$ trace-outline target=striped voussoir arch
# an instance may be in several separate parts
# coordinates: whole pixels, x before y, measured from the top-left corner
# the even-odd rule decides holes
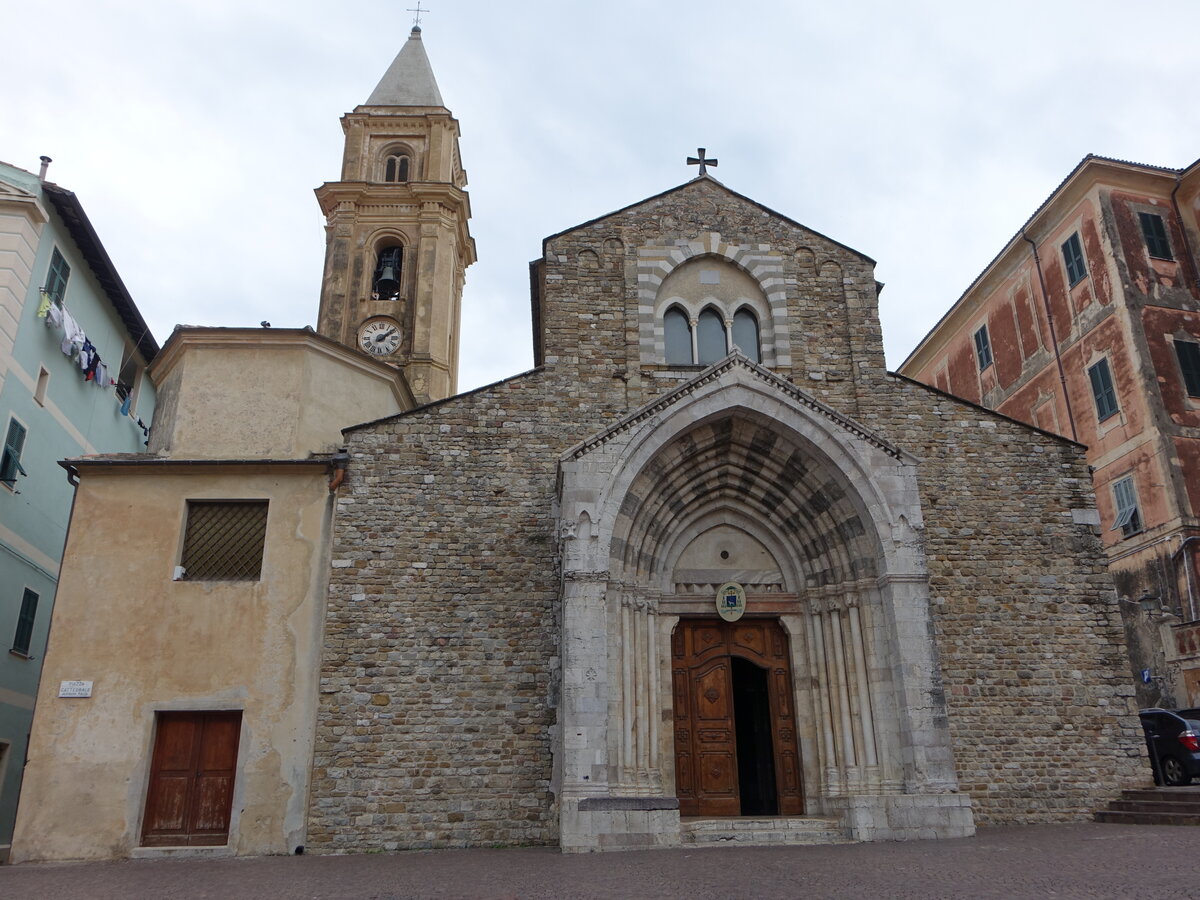
[[[793,567],[792,580],[796,588],[828,586],[877,575],[878,542],[865,523],[858,496],[844,476],[810,445],[794,434],[739,412],[697,425],[663,448],[633,480],[616,517],[611,552],[614,569],[623,580],[647,583],[658,579],[673,563],[671,556],[675,536],[704,520],[720,521],[730,514],[762,524],[786,550]]]

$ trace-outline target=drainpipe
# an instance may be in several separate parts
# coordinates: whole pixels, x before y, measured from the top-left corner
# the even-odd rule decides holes
[[[344,482],[350,457],[345,448],[341,448],[331,459],[332,476],[329,485],[330,492],[334,492]]]
[[[1072,440],[1078,442],[1078,437],[1068,390],[1064,367],[1059,350],[1059,344],[1056,333],[1053,314],[1049,302],[1042,268],[1036,243],[1026,235],[1024,227],[1021,228],[1021,236],[1031,246],[1036,269],[1038,276],[1040,289],[1051,338],[1054,356],[1058,371],[1070,427]]]
[[[1192,565],[1186,557],[1183,561],[1185,568],[1185,577],[1188,593],[1188,614],[1191,621],[1196,621],[1197,613],[1193,584]],[[1183,552],[1189,543],[1200,540],[1200,536],[1191,536],[1181,540],[1180,545],[1172,555],[1172,562]]]
[[[1192,278],[1196,291],[1200,294],[1200,274],[1197,270],[1196,261],[1193,255],[1187,228],[1180,211],[1177,199],[1177,194],[1181,187],[1182,181],[1182,173],[1176,172],[1176,185],[1170,194],[1172,207],[1174,211],[1176,219],[1179,223],[1188,265],[1191,270]]]

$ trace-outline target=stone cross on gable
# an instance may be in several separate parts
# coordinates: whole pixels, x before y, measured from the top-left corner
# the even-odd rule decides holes
[[[417,8],[409,8],[407,11],[415,12],[414,21],[414,28],[419,28],[420,24],[420,19],[421,13],[430,11],[431,10],[421,8],[420,0],[418,0]]]
[[[698,148],[698,157],[689,156],[687,159],[687,165],[699,165],[698,177],[706,174],[706,167],[711,166],[716,167],[719,161],[715,158],[709,159],[705,158],[706,148]]]

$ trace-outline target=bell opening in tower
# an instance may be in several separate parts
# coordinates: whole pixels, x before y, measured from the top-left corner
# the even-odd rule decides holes
[[[398,246],[383,248],[379,253],[377,265],[372,280],[372,298],[378,300],[399,300],[401,285],[400,281],[402,268],[402,248]]]

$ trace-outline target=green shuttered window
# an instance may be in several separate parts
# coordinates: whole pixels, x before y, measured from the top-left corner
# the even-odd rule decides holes
[[[1081,244],[1077,231],[1062,244],[1062,252],[1070,285],[1073,286],[1086,277],[1087,271],[1084,261]]]
[[[1174,340],[1174,345],[1184,383],[1188,396],[1195,397],[1200,397],[1200,344],[1189,341]]]
[[[1088,370],[1096,406],[1099,421],[1103,421],[1116,414],[1119,410],[1115,389],[1107,359],[1102,359]]]
[[[45,290],[52,298],[60,303],[64,300],[66,287],[70,274],[70,267],[56,247],[53,252],[45,286]]]
[[[974,335],[974,340],[979,370],[982,371],[992,365],[993,361],[992,353],[987,326],[983,325]]]
[[[1132,476],[1127,476],[1113,483],[1113,492],[1116,508],[1116,513],[1113,528],[1121,528],[1124,536],[1129,536],[1142,530],[1135,488]]]
[[[20,462],[27,434],[26,428],[15,419],[11,419],[7,431],[2,455],[0,455],[0,481],[10,487],[14,487],[17,475],[27,475]]]
[[[22,601],[12,647],[14,651],[23,655],[28,655],[32,640],[33,630],[39,596],[36,592],[26,588],[23,594]]]
[[[1174,259],[1166,232],[1164,222],[1160,215],[1142,212],[1138,214],[1142,232],[1150,257],[1166,260]]]

